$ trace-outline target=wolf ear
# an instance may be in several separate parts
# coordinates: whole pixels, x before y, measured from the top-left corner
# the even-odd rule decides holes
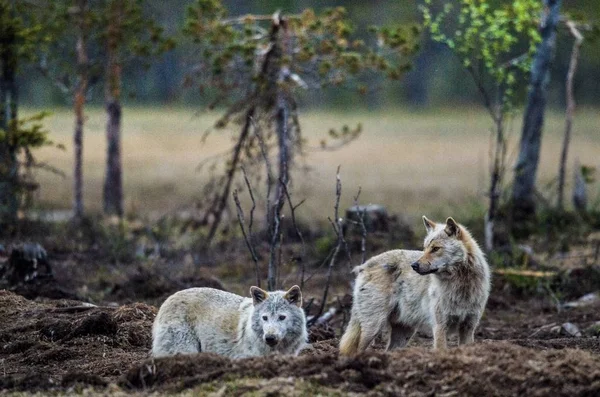
[[[295,285],[289,289],[285,294],[284,297],[290,304],[294,304],[299,307],[302,307],[302,294],[299,286]]]
[[[268,293],[260,288],[253,286],[250,289],[250,293],[253,299],[254,305],[256,305],[262,302],[268,298]]]
[[[455,236],[460,239],[461,232],[459,227],[455,220],[451,217],[449,217],[448,219],[447,217],[445,231],[448,236]]]
[[[423,215],[422,219],[426,229],[427,233],[431,232],[435,227],[436,225],[436,223],[430,220],[425,216]]]

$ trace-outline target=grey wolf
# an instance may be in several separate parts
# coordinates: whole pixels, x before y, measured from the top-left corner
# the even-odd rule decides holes
[[[157,357],[204,352],[212,352],[233,358],[238,358],[276,354],[287,354],[296,355],[307,343],[306,321],[302,305],[302,295],[299,286],[294,286],[287,291],[268,292],[256,287],[250,287],[251,298],[245,298],[238,295],[210,288],[192,288],[177,292],[168,298],[161,306],[153,325],[153,337],[152,356]]]
[[[483,313],[490,292],[490,272],[488,264],[482,251],[467,229],[450,218],[444,223],[436,223],[422,216],[427,233],[424,242],[424,251],[394,250],[377,255],[353,270],[357,276],[353,293],[353,305],[349,324],[340,342],[340,354],[352,355],[365,350],[379,334],[387,336],[387,349],[404,347],[419,328],[428,327],[432,330],[435,349],[446,349],[448,334],[458,333],[460,344],[473,343],[475,330]]]

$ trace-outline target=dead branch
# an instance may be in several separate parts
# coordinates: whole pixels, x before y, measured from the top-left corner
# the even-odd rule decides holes
[[[246,113],[245,122],[235,147],[229,168],[227,169],[225,186],[221,195],[216,195],[212,205],[206,214],[202,224],[207,224],[209,215],[213,214],[215,218],[212,224],[207,237],[206,245],[210,244],[215,235],[225,208],[230,191],[234,176],[239,164],[243,145],[249,133],[251,124],[251,120],[255,112],[255,107],[251,107]]]
[[[528,340],[532,338],[540,332],[544,330],[549,329],[559,324],[555,323],[551,323],[542,326],[536,329],[533,333],[528,336]]]
[[[573,21],[569,20],[565,23],[575,40],[573,46],[566,81],[566,109],[565,130],[559,166],[558,191],[557,205],[559,210],[564,209],[564,190],[566,166],[568,151],[570,143],[573,120],[576,105],[573,92],[573,81],[578,62],[580,48],[583,42],[584,38]]]
[[[251,231],[252,219],[252,212],[254,211],[255,205],[254,198],[252,194],[250,194],[253,204],[250,217],[251,219],[248,233],[246,233],[245,226],[245,222],[244,215],[239,199],[237,190],[234,189],[233,196],[237,210],[238,223],[239,223],[243,236],[247,246],[255,265],[256,285],[260,288],[261,285],[260,280],[260,273],[258,260],[255,249],[251,241],[252,237]]]
[[[337,310],[335,307],[331,307],[330,309],[321,316],[316,319],[316,324],[321,325],[327,324],[334,317],[337,312]]]
[[[60,90],[62,94],[69,96],[73,94],[74,90],[74,86],[69,82],[67,78],[59,79],[54,77],[49,70],[45,59],[41,59],[43,60],[37,65],[37,69],[40,73],[43,76],[50,80],[54,86]]]
[[[295,214],[295,210],[302,205],[305,201],[305,199],[301,200],[297,205],[293,205],[289,191],[286,185],[280,181],[284,193],[287,199],[288,205],[289,205],[292,223],[297,235],[301,241],[302,248],[302,252],[300,260],[301,264],[301,269],[300,286],[301,290],[303,289],[305,280],[304,281],[305,271],[305,263],[306,251],[304,238],[300,230],[297,225]]]
[[[250,184],[245,168],[242,165],[241,169],[243,174],[244,180],[248,189],[249,195],[251,199],[252,203],[252,207],[250,211],[250,216],[248,228],[250,239],[252,239],[252,229],[254,216],[254,212],[256,207],[256,202],[254,197],[253,190]]]
[[[343,244],[342,221],[339,215],[339,206],[342,190],[341,178],[339,174],[340,170],[340,166],[338,166],[336,174],[336,199],[334,207],[334,211],[335,223],[331,222],[337,237],[337,243],[333,251],[329,264],[326,277],[326,282],[321,303],[319,310],[313,319],[314,321],[309,325],[311,325],[320,317],[324,310],[327,300],[329,289],[331,283],[332,271],[339,252]]]
[[[363,264],[366,260],[366,244],[367,232],[366,227],[364,222],[364,218],[366,211],[366,206],[361,213],[360,211],[359,223],[361,227],[361,260],[360,264]],[[361,192],[361,187],[359,187],[357,194],[354,198],[354,204],[357,209],[359,208],[358,202]]]
[[[119,307],[105,306],[98,306],[90,304],[89,306],[85,305],[65,307],[54,308],[44,309],[43,312],[50,313],[76,313],[90,310],[94,309],[105,310],[115,310]]]
[[[272,209],[273,212],[272,219],[273,224],[271,230],[270,251],[268,269],[268,288],[271,292],[276,289],[277,261],[277,251],[278,247],[281,222],[281,211],[284,204],[283,189],[278,189],[278,193]]]

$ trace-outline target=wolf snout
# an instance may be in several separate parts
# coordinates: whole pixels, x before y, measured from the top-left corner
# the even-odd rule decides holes
[[[411,264],[411,266],[413,270],[418,272],[419,270],[419,262],[415,262]]]
[[[265,341],[267,344],[268,345],[272,347],[278,344],[278,340],[276,336],[268,334],[268,335],[265,336]]]

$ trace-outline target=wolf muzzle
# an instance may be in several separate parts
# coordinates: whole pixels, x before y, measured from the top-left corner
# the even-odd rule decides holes
[[[272,347],[277,345],[278,344],[278,340],[276,336],[274,335],[265,335],[265,343],[270,346]]]
[[[426,275],[431,274],[437,272],[438,269],[431,269],[430,267],[427,269],[422,269],[421,265],[418,260],[417,262],[412,263],[411,266],[414,271],[421,275]]]

